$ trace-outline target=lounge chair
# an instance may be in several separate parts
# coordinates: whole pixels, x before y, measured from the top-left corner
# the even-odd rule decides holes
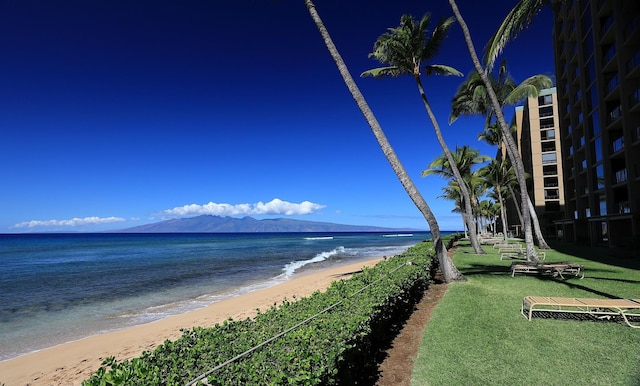
[[[565,279],[565,276],[572,276],[584,278],[584,267],[579,264],[568,262],[549,263],[533,262],[513,262],[510,268],[512,277],[514,277],[516,273],[529,274],[536,274],[562,278]]]
[[[633,328],[640,328],[640,299],[605,299],[583,298],[551,297],[537,296],[528,296],[523,299],[521,310],[522,315],[530,321],[534,312],[566,313],[569,314],[585,314],[598,319],[609,319],[613,317],[621,317],[626,324]]]

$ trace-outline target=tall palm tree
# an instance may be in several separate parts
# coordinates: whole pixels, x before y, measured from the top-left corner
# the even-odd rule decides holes
[[[439,198],[443,198],[454,202],[454,207],[451,212],[461,214],[462,219],[464,224],[465,222],[464,215],[462,208],[462,198],[458,184],[453,180],[449,180],[447,186],[442,187],[443,195],[437,197]],[[468,230],[465,224],[464,229],[465,237],[468,237]]]
[[[468,214],[472,212],[470,197],[461,175],[447,146],[442,135],[439,125],[426,96],[421,78],[422,70],[428,75],[450,75],[463,76],[460,72],[452,67],[439,64],[423,64],[428,60],[432,59],[438,51],[444,41],[453,22],[453,18],[441,19],[429,36],[427,30],[431,21],[431,15],[426,13],[419,22],[410,15],[403,15],[398,28],[390,28],[388,32],[380,36],[374,44],[373,52],[369,55],[387,66],[373,69],[363,72],[360,76],[385,77],[396,77],[402,75],[409,75],[413,76],[424,105],[435,131],[437,139],[443,150],[452,168],[453,173],[461,188],[461,192],[464,200],[465,216],[465,222],[468,228],[472,228],[472,219]],[[486,253],[481,247],[475,234],[471,231],[469,238],[476,254]]]
[[[497,97],[501,110],[506,106],[519,104],[528,98],[537,96],[541,90],[553,86],[553,81],[549,76],[540,74],[529,77],[519,84],[511,77],[507,70],[507,61],[503,60],[499,68],[497,76],[494,76],[492,72],[487,72],[486,75]],[[482,79],[481,75],[476,71],[472,71],[467,78],[459,87],[452,102],[452,110],[449,121],[453,122],[461,115],[472,115],[481,114],[486,116],[486,126],[491,126],[494,122],[495,114],[493,110],[487,88]]]
[[[461,115],[481,114],[486,116],[485,129],[478,137],[492,142],[496,142],[499,146],[504,142],[496,121],[492,121],[494,114],[489,98],[486,87],[477,71],[473,71],[459,88],[452,102],[452,112],[450,116],[450,122],[454,121]],[[491,72],[486,74],[498,98],[499,103],[502,109],[507,105],[514,105],[522,102],[529,97],[537,96],[541,90],[552,86],[552,79],[545,75],[534,75],[517,84],[507,72],[506,60],[503,60],[499,68],[498,76],[494,77]],[[538,247],[542,249],[548,249],[549,247],[542,233],[537,215],[528,193],[524,198],[529,208],[536,239],[538,243]],[[513,120],[510,126],[510,132],[515,132],[515,123]]]
[[[508,167],[506,160],[499,160],[493,159],[492,162],[486,165],[479,170],[479,174],[484,177],[487,185],[491,186],[497,197],[501,212],[501,219],[504,237],[506,240],[508,227],[508,221],[506,212],[505,197],[505,190],[508,190],[508,185],[513,183],[515,179],[513,168]]]
[[[491,105],[502,133],[505,141],[507,152],[511,160],[517,177],[522,198],[527,196],[525,169],[522,160],[519,156],[517,144],[510,134],[509,128],[505,120],[498,98],[486,73],[481,64],[474,46],[468,27],[459,10],[455,0],[449,0],[449,3],[460,26],[475,69],[478,73],[486,87]],[[526,249],[526,258],[530,261],[539,261],[535,248],[531,223],[531,215],[529,207],[524,200],[522,200],[521,209],[523,217],[523,227]]]
[[[466,214],[473,219],[475,208],[478,202],[477,198],[480,194],[476,194],[477,187],[479,186],[478,181],[474,181],[475,176],[473,167],[489,160],[489,156],[479,155],[479,150],[473,149],[465,145],[461,147],[456,147],[456,151],[452,155],[454,159],[455,165],[458,169],[463,180],[466,188],[469,193],[469,200],[471,204],[471,212]],[[422,176],[434,175],[438,175],[446,179],[453,180],[457,183],[453,169],[444,153],[429,164],[428,168],[422,171]],[[472,228],[467,227],[468,231],[477,233],[476,227]],[[460,192],[461,200],[463,198]],[[461,208],[465,205],[462,203]]]
[[[433,240],[440,269],[446,282],[459,281],[467,281],[461,273],[455,266],[449,257],[441,236],[439,225],[430,207],[419,192],[395,153],[381,127],[349,72],[347,67],[333,42],[314,5],[311,0],[305,0],[306,6],[323,39],[325,44],[354,100],[367,121],[383,152],[399,180],[413,202],[423,215],[428,223]]]

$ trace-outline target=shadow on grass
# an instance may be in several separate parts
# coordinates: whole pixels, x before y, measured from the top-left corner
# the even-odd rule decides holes
[[[460,267],[460,269],[465,276],[484,275],[504,275],[506,274],[511,275],[510,267],[506,266],[499,265],[481,264],[469,264],[464,267]]]
[[[602,297],[612,299],[619,299],[624,297],[618,296],[605,292],[586,286],[574,280],[560,279],[552,277],[542,278],[544,277],[536,277],[537,279],[544,280],[550,280],[555,282],[559,284],[563,284],[568,287],[572,289],[578,289]],[[605,280],[625,282],[630,282],[629,280],[620,280],[608,278]],[[592,276],[590,279],[594,279]],[[630,281],[633,282],[637,281]]]
[[[612,265],[624,268],[640,270],[640,257],[637,251],[633,251],[619,250],[602,247],[594,247],[583,245],[572,244],[564,242],[555,241],[549,243],[552,248],[557,251],[566,255],[603,263],[608,265]]]

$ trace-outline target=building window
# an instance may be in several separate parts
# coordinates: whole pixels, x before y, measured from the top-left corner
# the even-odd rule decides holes
[[[552,130],[542,130],[541,133],[541,140],[554,140],[555,138],[555,130],[551,129]]]
[[[540,125],[541,129],[550,128],[554,127],[555,126],[553,117],[548,117],[550,118],[544,118],[540,120]]]
[[[545,189],[544,192],[544,196],[545,200],[552,199],[559,199],[559,190],[557,189]]]
[[[611,44],[603,46],[603,63],[606,64],[613,59],[613,58],[616,54],[616,50],[615,45]]]
[[[605,18],[603,18],[600,20],[601,28],[601,35],[605,35],[608,30],[613,26],[613,17],[614,16],[610,15]]]
[[[546,117],[553,116],[553,106],[547,106],[545,107],[541,107],[539,110],[539,115],[542,119],[542,117]]]
[[[545,164],[553,163],[557,163],[557,158],[556,153],[543,153],[542,156],[542,163]]]
[[[639,103],[640,101],[640,88],[638,88],[632,93],[631,93],[628,100],[629,100],[629,106],[632,107]]]
[[[547,94],[549,95],[543,95],[538,97],[538,104],[539,106],[546,105],[551,105],[553,101],[552,94]]]
[[[629,73],[633,72],[640,63],[640,51],[639,51],[627,62],[626,67],[626,72]]]
[[[597,136],[600,132],[600,127],[599,114],[597,109],[591,116],[592,132],[592,136]]]
[[[546,141],[541,143],[541,148],[542,152],[547,152],[556,151],[556,146],[555,141]]]
[[[599,201],[599,205],[600,215],[605,215],[607,214],[606,195],[603,194],[598,196]]]
[[[589,94],[590,96],[588,99],[588,110],[590,111],[595,107],[597,107],[598,103],[597,87],[595,85],[590,88]]]
[[[601,164],[596,167],[596,183],[597,189],[601,189],[605,188],[604,166]]]
[[[543,182],[544,180],[544,186],[545,188],[550,187],[558,187],[558,178],[556,177],[544,177]]]
[[[601,137],[597,137],[593,143],[592,142],[592,146],[593,162],[596,163],[601,162],[603,157],[602,146],[602,141]]]
[[[594,59],[592,58],[588,61],[587,66],[587,84],[591,84],[596,78],[596,72],[595,68]]]
[[[628,176],[627,171],[626,169],[622,169],[615,172],[614,181],[615,183],[619,183],[627,181]]]
[[[622,136],[612,140],[612,145],[611,149],[612,153],[614,153],[622,150],[623,148],[624,150],[624,136],[623,138]]]
[[[543,167],[543,174],[544,176],[553,175],[557,175],[557,165],[546,165],[544,166]]]
[[[615,89],[619,84],[619,78],[617,73],[614,73],[607,76],[606,79],[607,86],[606,87],[607,95],[614,91]]]
[[[607,123],[609,124],[620,118],[622,115],[622,108],[619,103],[613,105],[608,109],[607,114]]]

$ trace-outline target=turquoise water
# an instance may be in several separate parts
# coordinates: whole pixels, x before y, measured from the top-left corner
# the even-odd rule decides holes
[[[321,269],[332,265],[355,262],[359,259],[394,255],[429,237],[428,231],[399,236],[380,233],[363,233],[169,234],[20,234],[0,235],[0,360],[5,360],[37,350],[104,332],[153,321],[206,306],[219,300],[280,283],[305,270]]]

